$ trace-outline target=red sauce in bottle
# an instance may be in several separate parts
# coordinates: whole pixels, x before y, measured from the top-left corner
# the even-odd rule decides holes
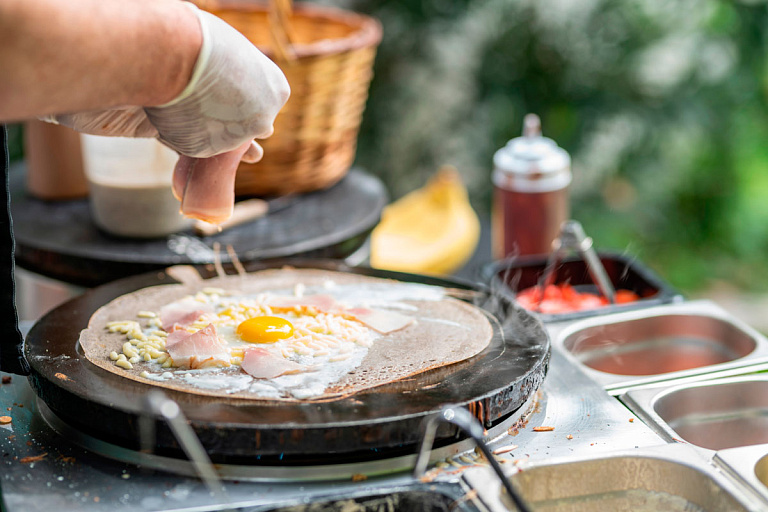
[[[492,224],[493,257],[499,259],[516,255],[547,254],[551,252],[553,240],[558,236],[561,224],[569,218],[570,210],[568,187],[571,181],[570,156],[552,140],[542,136],[539,118],[532,113],[525,117],[523,136],[513,139],[495,154],[493,178],[494,188]]]
[[[551,252],[553,240],[557,237],[562,223],[569,218],[569,195],[567,189],[563,189],[540,193],[520,192],[495,188],[494,193],[493,219],[494,231],[494,255],[497,260],[512,255],[547,254]]]

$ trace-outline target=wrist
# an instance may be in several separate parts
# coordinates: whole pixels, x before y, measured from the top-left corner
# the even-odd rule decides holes
[[[157,106],[160,107],[168,107],[176,104],[182,101],[188,97],[193,93],[210,57],[211,50],[210,41],[210,37],[208,33],[208,29],[200,10],[197,6],[184,0],[183,5],[187,7],[189,11],[193,16],[197,23],[199,28],[201,41],[194,64],[192,71],[187,79],[183,88],[169,101]]]
[[[204,40],[202,27],[195,12],[196,8],[187,2],[175,1],[168,2],[158,2],[157,19],[165,36],[166,44],[164,49],[165,55],[162,59],[162,73],[155,73],[158,83],[149,86],[149,99],[142,104],[146,106],[160,106],[177,100],[185,91],[193,80],[194,72],[198,67]]]

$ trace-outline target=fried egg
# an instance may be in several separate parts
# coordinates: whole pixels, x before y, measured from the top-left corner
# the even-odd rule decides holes
[[[268,315],[263,315],[250,318],[237,325],[236,334],[244,341],[251,343],[274,343],[280,340],[290,338],[294,333],[294,328],[292,323],[284,318]]]

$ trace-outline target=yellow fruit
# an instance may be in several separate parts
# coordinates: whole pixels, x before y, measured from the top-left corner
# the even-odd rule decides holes
[[[468,200],[467,191],[456,169],[445,165],[431,178],[425,186],[410,193],[386,207],[379,225],[373,230],[371,238],[371,266],[375,268],[415,273],[438,274],[451,274],[466,263],[476,248],[480,233],[480,223]]]

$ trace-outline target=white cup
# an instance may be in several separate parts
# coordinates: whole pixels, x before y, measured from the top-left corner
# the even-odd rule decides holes
[[[84,170],[89,183],[91,212],[96,225],[107,232],[119,236],[145,238],[162,237],[191,227],[192,221],[181,215],[179,202],[173,197],[171,181],[177,154],[154,139],[147,139],[96,136],[83,134],[81,138]]]

